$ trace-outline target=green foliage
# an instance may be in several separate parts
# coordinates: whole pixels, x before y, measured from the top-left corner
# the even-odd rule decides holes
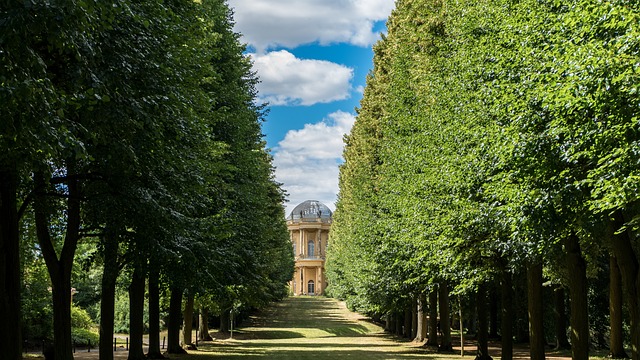
[[[31,342],[39,342],[46,339],[51,339],[53,335],[53,308],[51,302],[51,283],[43,259],[39,257],[37,249],[34,243],[35,239],[29,235],[29,228],[22,229],[26,235],[22,237],[21,251],[22,271],[21,275],[23,287],[22,288],[22,297],[23,335],[24,340]]]
[[[77,328],[73,328],[71,332],[72,342],[77,346],[88,346],[90,343],[92,347],[98,346],[99,341],[99,334],[96,332],[89,329]]]
[[[479,283],[498,278],[499,272],[520,272],[527,261],[544,262],[550,280],[567,286],[565,252],[561,240],[577,234],[590,277],[596,278],[603,261],[599,255],[608,248],[601,229],[611,211],[622,208],[637,216],[631,205],[637,202],[638,120],[637,64],[638,42],[638,7],[622,1],[602,2],[579,0],[561,4],[550,1],[528,1],[516,3],[499,0],[485,2],[463,1],[448,3],[437,0],[405,0],[396,2],[396,9],[387,21],[388,33],[374,48],[374,69],[368,79],[357,120],[345,143],[344,162],[340,169],[340,190],[326,263],[331,295],[346,300],[350,307],[363,311],[386,313],[403,309],[413,295],[426,292],[431,285],[446,280],[459,293],[474,292]],[[603,325],[601,313],[595,321]]]
[[[286,285],[293,271],[293,259],[283,214],[284,193],[274,178],[271,157],[262,138],[260,127],[265,107],[255,104],[257,80],[238,34],[233,32],[232,12],[223,0],[147,3],[124,1],[115,4],[92,1],[77,3],[14,3],[0,9],[6,16],[0,24],[0,101],[3,105],[0,144],[0,171],[8,167],[19,172],[19,195],[24,204],[23,278],[27,297],[23,304],[27,335],[31,338],[51,337],[51,296],[43,256],[50,267],[65,263],[64,271],[72,271],[72,284],[79,292],[74,301],[97,317],[101,280],[117,277],[122,268],[127,276],[132,268],[158,270],[165,285],[172,284],[203,294],[212,293],[217,302],[259,306],[286,296]],[[115,318],[116,331],[129,331],[128,300],[119,282]],[[72,309],[73,324],[87,330],[88,319],[84,310]]]
[[[87,346],[90,344],[93,346],[97,346],[100,338],[100,336],[94,329],[96,328],[94,323],[87,311],[73,304],[71,306],[71,338],[73,343],[77,346]]]
[[[127,293],[121,292],[116,295],[115,307],[114,314],[114,333],[128,333],[130,324],[129,319],[129,298]]]
[[[72,305],[71,310],[71,320],[72,328],[81,329],[90,329],[93,325],[92,320],[87,311],[77,306]]]

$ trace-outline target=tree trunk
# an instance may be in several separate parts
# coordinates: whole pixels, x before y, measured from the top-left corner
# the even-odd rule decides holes
[[[208,324],[209,315],[209,311],[207,307],[203,306],[200,310],[199,329],[199,339],[205,341],[212,341],[213,339],[210,335],[209,331],[210,332]]]
[[[496,286],[493,282],[491,288],[491,293],[489,297],[489,313],[490,325],[489,338],[498,338],[498,299],[496,295]]]
[[[101,289],[99,339],[99,358],[102,360],[113,360],[113,350],[114,314],[116,283],[119,271],[118,258],[118,238],[113,229],[106,227],[103,239],[103,245],[104,249],[103,258],[104,263],[101,284]]]
[[[513,301],[513,293],[512,274],[507,270],[503,270],[502,273],[501,300],[501,345],[502,347],[501,360],[513,360],[513,320],[514,316]]]
[[[571,314],[570,318],[571,332],[572,358],[579,360],[584,360],[588,359],[589,349],[589,336],[588,315],[587,292],[586,263],[582,255],[578,237],[574,233],[564,240],[569,281]]]
[[[187,352],[180,346],[180,330],[181,322],[183,289],[172,285],[171,290],[169,314],[168,329],[168,335],[167,352],[170,354],[183,354]]]
[[[163,359],[164,357],[161,352],[160,345],[160,308],[159,310],[160,302],[159,279],[159,274],[157,270],[152,268],[149,273],[149,285],[148,283],[149,293],[149,346],[147,356],[148,359]]]
[[[403,317],[400,313],[396,313],[395,317],[396,321],[396,335],[400,337],[402,337],[403,333],[403,325],[404,321]]]
[[[67,221],[63,247],[59,259],[53,245],[53,241],[50,233],[49,218],[50,214],[49,207],[43,194],[47,188],[44,175],[38,172],[35,176],[35,184],[39,192],[35,199],[34,208],[37,237],[45,261],[52,285],[52,294],[54,318],[54,356],[56,360],[68,360],[73,359],[72,347],[70,309],[71,309],[71,273],[73,261],[79,238],[80,220],[80,202],[81,194],[79,181],[73,175],[71,163],[67,163],[68,179],[66,183],[68,194],[66,214]]]
[[[417,325],[415,341],[418,342],[422,342],[425,340],[427,331],[427,321],[425,308],[426,302],[426,298],[424,293],[421,293],[417,300]]]
[[[529,328],[528,305],[528,301],[524,300],[528,298],[528,289],[526,265],[523,267],[524,271],[520,271],[516,273],[512,274],[513,295],[513,299],[519,299],[513,302],[514,315],[514,341],[520,343],[529,343]]]
[[[446,282],[442,282],[439,287],[439,301],[440,323],[440,328],[442,336],[438,352],[449,352],[453,351],[452,345],[451,332],[450,320],[449,303],[449,295],[448,286]]]
[[[560,287],[554,291],[555,305],[555,315],[556,349],[568,349],[570,346],[567,336],[567,323],[565,307],[565,292],[564,288]]]
[[[543,319],[542,274],[542,263],[536,263],[534,264],[529,264],[527,268],[528,296],[529,335],[530,343],[530,358],[533,360],[541,360],[545,359],[545,344]]]
[[[415,339],[417,335],[418,323],[418,306],[417,297],[414,296],[412,300],[412,306],[411,310],[412,314],[411,336],[410,337],[414,339]]]
[[[468,333],[473,335],[477,338],[478,329],[477,328],[478,317],[477,310],[475,306],[471,306],[471,313],[469,331]]]
[[[230,315],[229,313],[230,309],[222,309],[220,315],[220,324],[219,331],[223,333],[228,333],[229,331]]]
[[[0,323],[0,358],[10,360],[22,360],[21,293],[19,223],[17,207],[17,170],[14,164],[13,166],[3,166],[0,170],[0,318],[4,319]]]
[[[623,286],[625,290],[624,294],[629,312],[630,317],[631,347],[632,354],[631,355],[633,360],[640,360],[640,309],[638,287],[638,281],[640,281],[638,274],[639,269],[638,260],[631,243],[629,234],[624,231],[616,234],[624,225],[624,219],[621,211],[617,211],[613,214],[614,218],[609,230],[609,234],[614,256],[616,257],[617,263],[620,270]]]
[[[52,295],[54,314],[54,359],[60,359],[69,360],[73,359],[71,331],[71,320],[70,316],[71,310],[71,295],[70,291],[71,287],[70,277],[70,273],[67,275],[63,269],[57,269],[49,272],[56,280],[52,279]]]
[[[434,286],[431,290],[429,294],[429,321],[428,326],[429,332],[427,344],[429,346],[438,346],[438,289]]]
[[[610,348],[609,357],[614,358],[628,358],[623,345],[623,328],[622,305],[622,281],[616,258],[612,255],[610,258],[610,281],[609,296],[610,316]]]
[[[144,318],[143,320],[144,308],[145,280],[144,272],[141,264],[136,264],[134,270],[129,288],[129,303],[130,307],[129,312],[129,321],[130,319],[129,334],[130,338],[128,360],[143,360],[145,357],[143,346]]]
[[[480,284],[478,289],[476,305],[478,316],[478,343],[476,360],[490,360],[493,358],[489,355],[488,348],[488,333],[489,327],[487,305],[486,284]]]
[[[412,311],[410,307],[406,307],[404,311],[404,315],[403,320],[404,320],[403,333],[403,337],[407,338],[411,338],[412,322]]]
[[[194,294],[190,291],[187,297],[183,316],[184,320],[183,333],[183,344],[188,345],[192,344],[193,332],[193,321],[194,299]]]

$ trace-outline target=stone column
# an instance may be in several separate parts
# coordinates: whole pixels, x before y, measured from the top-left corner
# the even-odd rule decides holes
[[[300,294],[303,295],[304,295],[306,291],[305,284],[305,266],[301,267],[301,279],[302,284]]]
[[[294,271],[294,275],[290,286],[291,286],[291,290],[294,296],[295,294],[296,296],[297,284],[297,271]]]
[[[295,242],[293,236],[293,231],[291,230],[289,230],[290,240],[293,246],[294,245],[295,245]],[[292,247],[294,247],[294,258],[296,255],[296,250],[297,250],[295,246]]]
[[[316,283],[317,283],[317,293],[319,294],[323,294],[324,290],[324,286],[322,270],[324,268],[321,266],[319,266],[317,272],[317,277],[318,279]]]
[[[301,227],[300,230],[300,254],[302,254],[304,259],[306,253],[306,248],[304,242],[304,231]]]

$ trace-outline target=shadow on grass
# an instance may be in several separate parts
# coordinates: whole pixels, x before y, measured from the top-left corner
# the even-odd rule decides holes
[[[250,334],[250,337],[247,337],[248,340],[261,339],[269,340],[270,339],[284,339],[305,338],[304,334],[298,332],[286,330],[254,330],[245,333]]]
[[[381,332],[379,327],[365,322],[361,316],[348,312],[343,305],[331,299],[302,296],[283,300],[263,312],[252,316],[250,326],[241,328],[238,337],[230,341],[219,341],[204,343],[199,346],[199,351],[190,353],[189,359],[232,359],[251,358],[272,359],[330,359],[334,358],[359,359],[405,359],[423,357],[432,357],[433,352],[422,348],[408,346]]]
[[[355,336],[364,335],[370,333],[370,329],[355,321],[348,320],[339,314],[340,308],[334,303],[322,298],[304,297],[288,298],[277,304],[269,310],[252,318],[252,328],[245,328],[246,331],[255,333],[255,337],[262,338],[261,332],[255,328],[290,328],[315,329],[323,331],[336,336]],[[269,338],[273,338],[268,334]]]
[[[298,349],[305,348],[311,349],[334,348],[397,348],[397,344],[390,343],[384,344],[359,344],[355,345],[353,344],[333,343],[329,342],[323,343],[278,343],[276,344],[267,342],[263,342],[259,340],[255,340],[251,341],[248,341],[238,345],[222,344],[215,344],[208,347],[202,347],[202,349],[208,348],[215,349],[218,347],[225,347],[227,346],[231,348],[236,347],[245,347],[249,348],[258,347],[266,349],[271,348],[294,348]]]
[[[387,351],[397,347],[388,344],[384,345],[366,345],[362,344],[358,345],[340,344],[290,344],[290,346],[275,346],[274,344],[256,343],[254,348],[250,343],[244,343],[238,346],[229,344],[219,345],[202,346],[197,353],[190,353],[190,356],[206,359],[247,358],[259,357],[265,359],[329,359],[333,358],[344,359],[406,359],[423,357],[436,354],[421,349],[397,351]]]

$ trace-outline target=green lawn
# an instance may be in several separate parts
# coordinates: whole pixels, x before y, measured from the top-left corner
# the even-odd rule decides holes
[[[288,298],[252,319],[251,325],[234,333],[234,339],[218,339],[212,342],[200,343],[198,351],[189,351],[189,355],[171,357],[183,360],[236,359],[250,358],[271,359],[410,359],[461,359],[458,341],[454,341],[455,354],[439,354],[418,344],[396,338],[385,333],[382,328],[361,315],[348,311],[343,303],[329,298],[300,296]],[[569,351],[559,353],[550,351],[546,354],[548,360],[567,360],[571,358]],[[515,346],[513,359],[529,359],[528,348]],[[475,349],[472,341],[465,341],[465,359],[475,358]],[[499,349],[496,343],[489,351],[495,359],[499,359]]]
[[[189,355],[170,355],[170,359],[188,360],[241,359],[247,358],[274,359],[364,359],[441,359],[454,360],[461,359],[458,338],[454,335],[454,354],[439,354],[418,344],[385,334],[382,328],[361,315],[348,311],[344,304],[333,299],[301,296],[288,298],[281,302],[277,303],[261,314],[251,319],[250,326],[238,329],[234,334],[234,339],[228,339],[228,335],[221,336],[215,333],[220,338],[209,342],[200,342],[198,351],[189,351]],[[547,360],[567,360],[571,358],[569,351],[559,352],[548,351]],[[514,359],[529,359],[527,346],[517,346],[514,350]],[[465,345],[465,359],[475,358],[475,350],[473,341],[466,340]],[[82,360],[93,360],[98,358],[97,350],[90,353],[82,352],[74,354],[76,358]],[[490,350],[491,355],[496,359],[500,359],[498,344],[494,343]],[[127,351],[119,351],[115,353],[117,360],[126,360]],[[604,357],[592,357],[592,359],[604,359]],[[604,356],[606,352],[598,355]]]
[[[189,351],[189,355],[170,355],[170,359],[188,360],[241,359],[247,358],[274,359],[364,359],[445,359],[452,360],[461,359],[458,338],[454,337],[455,354],[439,354],[418,344],[391,336],[385,333],[381,327],[370,322],[367,318],[347,310],[344,304],[335,300],[321,297],[301,297],[290,297],[272,306],[265,312],[251,319],[251,325],[234,332],[234,339],[227,339],[228,335],[217,339],[209,342],[200,342],[198,351]],[[569,351],[559,353],[549,351],[547,355],[547,360],[567,360],[571,358]],[[517,346],[514,350],[514,359],[529,359],[527,346]],[[465,345],[465,359],[475,358],[474,342],[466,340]],[[97,350],[90,353],[82,352],[74,354],[76,358],[82,360],[95,360],[98,354]],[[498,343],[489,348],[494,359],[500,359]],[[117,360],[126,360],[127,351],[119,351],[115,353]],[[604,359],[604,357],[592,357],[592,359]]]
[[[232,359],[252,357],[258,357],[262,359],[329,359],[334,358],[345,359],[404,359],[419,358],[442,359],[460,359],[460,355],[452,356],[441,356],[408,341],[400,341],[384,333],[382,328],[359,315],[348,311],[343,304],[335,300],[319,297],[293,297],[280,302],[258,317],[254,318],[250,327],[242,328],[235,334],[233,340],[217,340],[213,342],[201,343],[198,351],[190,351],[190,355],[179,357],[186,359]],[[468,357],[473,357],[469,352]]]

